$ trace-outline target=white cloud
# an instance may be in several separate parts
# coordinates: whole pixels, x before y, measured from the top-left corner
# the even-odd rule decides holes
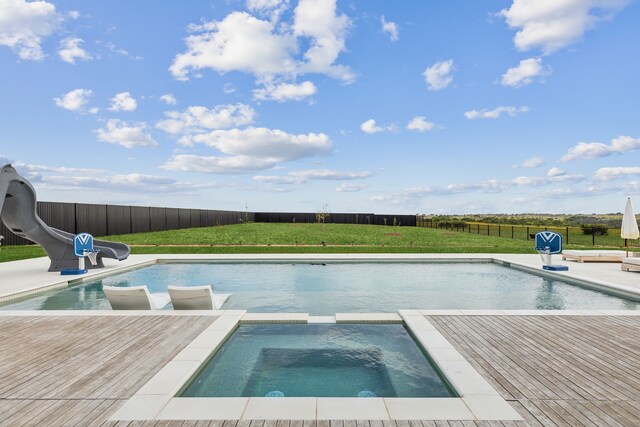
[[[472,120],[475,119],[496,119],[500,117],[503,113],[511,116],[515,116],[520,113],[528,112],[529,108],[526,106],[519,107],[509,106],[499,106],[492,110],[483,109],[483,110],[475,110],[468,111],[464,113],[465,117]]]
[[[544,54],[548,54],[571,44],[581,39],[585,32],[603,20],[609,19],[618,11],[625,7],[630,2],[626,0],[565,0],[561,1],[547,0],[514,0],[509,9],[504,9],[498,14],[504,17],[509,27],[518,30],[514,38],[514,45],[523,52],[533,48],[540,48]]]
[[[288,25],[277,21],[280,11],[273,22],[259,19],[246,12],[232,12],[220,21],[212,21],[199,25],[190,25],[191,35],[186,39],[187,51],[176,56],[170,68],[171,75],[180,80],[187,80],[192,70],[212,69],[221,73],[232,71],[239,71],[254,74],[259,81],[269,81],[277,76],[289,78],[306,73],[318,73],[332,76],[348,83],[354,80],[355,76],[347,66],[333,64],[345,47],[346,31],[350,24],[348,17],[336,14],[336,0],[301,0],[295,8],[293,25]],[[248,5],[252,11],[273,11],[288,6],[288,2],[250,1]],[[310,46],[300,55],[299,45]],[[274,19],[272,12],[270,17]]]
[[[67,15],[71,18],[71,19],[76,20],[81,16],[79,11],[69,11]]]
[[[374,119],[369,119],[362,123],[360,127],[361,130],[366,133],[371,134],[377,133],[385,131],[396,131],[396,125],[378,126]]]
[[[89,99],[93,94],[92,90],[84,89],[75,89],[58,98],[52,98],[57,106],[66,109],[70,111],[81,111],[84,107],[89,101]]]
[[[268,17],[273,23],[279,20],[281,14],[288,9],[289,5],[289,0],[247,0],[247,9],[251,11]]]
[[[130,92],[126,92],[118,93],[112,98],[111,103],[109,110],[114,112],[121,111],[132,111],[136,110],[137,106],[137,101],[131,96]]]
[[[536,156],[531,158],[526,159],[522,162],[520,166],[526,168],[536,168],[541,166],[545,164],[545,160],[541,157]]]
[[[209,133],[196,135],[191,137],[191,143],[199,143],[218,150],[227,156],[212,156],[176,155],[162,167],[170,170],[193,171],[211,173],[240,173],[271,168],[275,167],[280,163],[318,155],[327,154],[332,149],[332,143],[328,135],[314,133],[294,135],[275,129],[249,127],[245,129],[215,130]]]
[[[303,171],[296,171],[288,173],[286,176],[254,176],[255,180],[272,184],[301,184],[311,180],[324,180],[341,181],[369,178],[373,173],[365,171],[358,172],[327,170],[305,170]]]
[[[64,17],[57,13],[54,5],[45,1],[38,1],[28,2],[24,0],[0,0],[0,45],[9,46],[21,59],[30,60],[42,60],[44,56],[41,45],[44,39],[50,36],[60,27]]]
[[[381,16],[381,19],[382,31],[389,34],[391,41],[394,42],[399,40],[399,31],[398,27],[396,23],[391,21],[386,21],[384,16]]]
[[[449,59],[449,60],[440,61],[436,62],[433,66],[427,67],[423,73],[426,82],[429,90],[440,90],[445,88],[450,85],[453,80],[451,73],[453,70],[453,60]]]
[[[556,167],[551,167],[547,173],[548,178],[549,177],[556,177],[565,175],[566,173],[565,171],[561,169]]]
[[[640,167],[607,167],[598,169],[594,175],[594,179],[598,181],[607,181],[618,178],[626,177],[632,175],[640,175]]]
[[[217,129],[221,129],[251,124],[254,118],[255,112],[249,105],[238,103],[240,104],[220,105],[216,106],[210,109],[202,106],[191,106],[182,112],[176,111],[165,112],[166,119],[161,121],[156,124],[156,128],[172,134],[183,134],[200,133]]]
[[[298,37],[307,37],[310,47],[303,55],[306,61],[299,66],[299,72],[304,73],[308,72],[324,74],[337,78],[346,83],[350,83],[355,80],[355,76],[349,68],[343,65],[333,65],[339,55],[345,48],[345,41],[351,22],[346,15],[336,15],[336,0],[300,0],[294,12],[293,32]]]
[[[361,191],[366,188],[367,188],[367,185],[359,184],[347,183],[343,183],[335,189],[338,192],[357,192]]]
[[[59,45],[58,54],[63,61],[74,65],[76,60],[80,60],[87,61],[92,59],[92,56],[80,47],[80,44],[84,42],[82,39],[78,38],[69,37],[61,40]]]
[[[433,130],[436,126],[435,123],[428,122],[424,116],[415,116],[408,124],[406,129],[411,130],[422,132]]]
[[[578,159],[593,159],[608,156],[614,154],[620,154],[633,151],[640,149],[640,139],[633,138],[628,136],[620,136],[612,140],[610,144],[606,144],[595,142],[590,143],[580,142],[575,146],[569,149],[567,153],[561,159],[561,161],[566,162]]]
[[[114,144],[120,145],[127,148],[142,147],[155,147],[159,145],[146,131],[147,125],[143,122],[130,124],[124,121],[116,119],[110,119],[107,123],[105,128],[101,128],[97,130],[98,140]]]
[[[176,105],[177,103],[177,101],[174,95],[170,93],[168,93],[161,96],[160,99],[162,101],[169,105]]]
[[[276,85],[267,83],[264,88],[253,90],[254,98],[260,100],[273,100],[282,102],[283,101],[291,100],[300,101],[307,97],[314,95],[317,91],[316,86],[310,81],[306,81],[299,84],[291,83],[284,83]]]
[[[546,76],[551,73],[550,67],[543,68],[541,58],[529,58],[519,62],[518,66],[508,69],[506,73],[502,75],[501,84],[505,86],[514,87],[520,87],[525,86],[533,82],[535,77]]]

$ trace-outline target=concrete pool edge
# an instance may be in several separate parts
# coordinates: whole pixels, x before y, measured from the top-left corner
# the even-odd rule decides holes
[[[236,419],[243,420],[266,419],[308,419],[312,420],[355,419],[395,420],[404,419],[446,420],[522,420],[522,418],[418,310],[404,310],[395,315],[364,313],[359,320],[357,313],[350,313],[345,316],[335,315],[356,322],[373,323],[377,317],[383,322],[404,323],[460,397],[448,398],[274,398],[252,397],[224,398],[195,398],[175,397],[197,373],[207,361],[241,323],[301,323],[301,316],[288,313],[271,313],[261,319],[259,314],[235,312],[224,313],[188,345],[112,415],[110,421],[163,420],[209,420]]]

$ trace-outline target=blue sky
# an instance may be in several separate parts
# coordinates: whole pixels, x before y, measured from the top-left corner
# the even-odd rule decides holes
[[[39,200],[261,211],[313,211],[399,213],[598,213],[623,211],[627,196],[640,200],[640,2],[620,0],[406,1],[275,0],[162,2],[154,1],[48,1],[0,0],[0,163],[10,162],[37,187]]]

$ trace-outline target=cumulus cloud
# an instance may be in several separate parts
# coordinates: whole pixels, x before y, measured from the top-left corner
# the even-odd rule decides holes
[[[520,51],[525,51],[535,48],[540,48],[544,54],[548,54],[571,44],[581,39],[585,32],[604,20],[609,19],[628,4],[629,0],[568,0],[562,1],[514,0],[510,8],[498,12],[511,28],[518,30],[514,38],[514,44]]]
[[[111,105],[109,109],[111,111],[117,112],[120,111],[132,111],[136,110],[137,106],[137,101],[131,96],[130,92],[123,92],[115,95],[111,100]]]
[[[160,99],[162,101],[168,105],[176,105],[177,103],[177,101],[174,95],[170,93],[168,93],[161,96]]]
[[[333,145],[328,135],[312,133],[295,135],[275,129],[249,127],[245,129],[215,130],[211,132],[192,136],[191,142],[205,145],[221,152],[225,156],[199,156],[186,154],[176,155],[162,166],[166,169],[184,171],[193,171],[211,173],[240,173],[266,169],[275,167],[280,163],[329,153]]]
[[[519,62],[518,66],[508,69],[506,73],[502,75],[501,84],[505,86],[513,87],[515,88],[525,86],[533,82],[535,77],[547,76],[552,72],[550,67],[543,68],[541,58],[529,58]]]
[[[245,104],[237,103],[239,104],[219,105],[210,109],[202,106],[191,106],[182,112],[176,111],[165,112],[166,119],[162,120],[156,124],[156,128],[160,129],[171,134],[182,134],[201,133],[217,129],[222,129],[251,124],[254,118],[255,112],[252,107]]]
[[[432,130],[436,127],[435,123],[428,122],[424,116],[416,116],[408,123],[407,128],[408,130],[412,130],[420,132],[423,132]]]
[[[615,179],[629,176],[634,175],[640,175],[640,167],[605,167],[597,170],[594,175],[594,179],[598,181],[607,181]]]
[[[67,93],[61,97],[52,98],[57,106],[65,109],[71,111],[82,111],[84,107],[88,104],[89,100],[93,94],[92,90],[84,89],[76,89]]]
[[[396,126],[394,125],[378,126],[374,119],[369,119],[362,123],[360,127],[361,130],[366,133],[371,134],[377,133],[385,131],[393,131],[397,130]]]
[[[144,122],[132,123],[132,124],[116,119],[110,119],[107,123],[105,127],[97,130],[97,134],[98,140],[109,143],[123,146],[127,148],[142,147],[155,147],[159,144],[152,138],[150,134],[146,132],[147,126]]]
[[[45,1],[38,1],[28,2],[24,0],[1,0],[0,5],[0,45],[8,46],[12,51],[16,52],[21,59],[30,60],[42,60],[44,56],[41,45],[44,39],[48,37],[58,30],[63,20],[63,16],[57,13],[54,5]]]
[[[536,168],[542,166],[545,162],[544,158],[537,156],[536,156],[524,160],[519,166],[525,168]]]
[[[548,170],[547,175],[549,177],[556,177],[561,176],[566,174],[567,173],[563,170],[557,167],[553,167]]]
[[[382,31],[389,34],[391,41],[394,42],[399,40],[399,31],[398,27],[396,23],[391,21],[386,21],[384,16],[381,16],[381,19]]]
[[[629,136],[620,136],[611,140],[611,144],[607,144],[596,142],[587,143],[585,142],[580,142],[576,145],[568,150],[567,154],[562,157],[560,161],[567,162],[579,159],[593,159],[608,156],[614,154],[619,154],[634,151],[640,148],[640,139],[633,138]]]
[[[299,101],[313,95],[317,92],[316,86],[310,81],[306,81],[299,84],[291,83],[283,83],[276,85],[267,83],[264,88],[253,90],[254,98],[258,100],[272,100],[281,102],[290,100]]]
[[[63,61],[71,64],[75,64],[76,60],[80,60],[87,61],[92,59],[92,56],[79,46],[85,41],[79,38],[70,37],[62,40],[59,45],[58,54]]]
[[[187,51],[176,56],[170,68],[171,75],[180,80],[187,80],[192,70],[210,69],[223,73],[233,71],[239,71],[254,74],[259,81],[269,81],[278,76],[284,78],[307,73],[316,73],[328,75],[348,83],[354,80],[355,76],[349,68],[335,63],[339,55],[345,48],[345,41],[350,22],[346,15],[338,15],[336,9],[336,0],[302,0],[295,6],[293,24],[287,25],[278,21],[279,13],[272,13],[288,6],[288,2],[262,1],[249,1],[248,6],[251,11],[270,11],[271,21],[262,20],[246,12],[232,12],[220,21],[205,22],[201,25],[189,25],[192,34],[186,39]],[[299,47],[302,43],[309,48],[301,53]]]
[[[464,113],[465,117],[472,120],[475,119],[495,119],[499,118],[502,114],[506,114],[509,116],[515,116],[520,113],[528,112],[529,108],[526,106],[519,107],[511,106],[499,106],[492,110],[483,109],[483,110],[475,110],[468,111]]]
[[[270,20],[274,22],[279,20],[281,14],[288,9],[289,5],[289,0],[247,0],[247,9],[258,14],[269,17]]]
[[[284,176],[254,176],[255,180],[271,184],[301,184],[311,180],[322,180],[343,181],[350,180],[369,178],[373,173],[367,171],[357,172],[344,171],[326,170],[305,170],[291,172]]]
[[[451,73],[453,70],[453,60],[449,59],[450,60],[439,61],[430,67],[427,67],[423,73],[426,82],[429,90],[440,90],[445,88],[451,84],[453,80]]]

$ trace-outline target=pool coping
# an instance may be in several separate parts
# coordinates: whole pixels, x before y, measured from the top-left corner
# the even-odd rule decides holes
[[[257,397],[198,398],[190,397],[175,397],[201,369],[240,324],[251,323],[312,323],[314,317],[304,313],[248,313],[236,310],[224,312],[206,329],[160,370],[111,416],[110,421],[165,420],[222,420],[227,419],[250,420],[275,419],[323,420],[340,419],[381,420],[419,419],[426,420],[522,420],[522,418],[429,321],[420,310],[402,310],[397,313],[338,313],[335,317],[336,323],[403,323],[426,352],[459,397],[441,398],[364,398],[292,397],[275,398]]]

